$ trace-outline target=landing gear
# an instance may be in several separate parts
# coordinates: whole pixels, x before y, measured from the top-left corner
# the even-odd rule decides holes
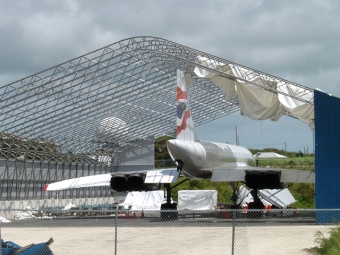
[[[239,188],[238,182],[230,182],[230,183],[232,190],[232,196],[231,201],[232,199],[233,203],[231,206],[231,209],[240,209],[240,205],[238,204],[239,192],[238,186]]]
[[[169,183],[164,184],[165,191],[165,195],[167,199],[167,202],[161,205],[161,219],[164,220],[177,220],[178,218],[177,203],[171,203],[171,189],[176,187],[189,179],[186,179],[182,181],[171,187]]]
[[[176,220],[178,219],[177,204],[178,203],[171,203],[171,188],[169,183],[165,183],[167,184],[164,184],[166,194],[167,202],[161,205],[161,219],[164,220]],[[174,210],[173,211],[173,212],[170,211]]]
[[[248,212],[248,218],[261,218],[263,214],[263,211],[262,211],[264,207],[263,203],[261,201],[258,196],[258,190],[256,189],[252,189],[251,194],[253,197],[254,202],[249,203],[248,209],[256,209],[256,211],[254,211]]]
[[[261,218],[263,214],[263,210],[264,206],[258,196],[258,190],[257,188],[253,188],[250,192],[253,198],[253,202],[249,203],[247,208],[250,209],[256,209],[247,212],[247,217],[250,218]],[[232,198],[233,204],[230,209],[240,209],[241,207],[239,202],[238,204],[239,195],[240,197],[238,182],[231,182],[232,192],[233,190]]]
[[[183,167],[184,163],[182,160],[176,160],[177,170],[177,171],[181,171]]]

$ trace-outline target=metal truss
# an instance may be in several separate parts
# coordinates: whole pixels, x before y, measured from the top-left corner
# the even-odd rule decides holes
[[[200,125],[240,110],[237,97],[225,103],[223,92],[208,79],[196,77],[194,67],[199,66],[220,75],[235,79],[233,75],[218,69],[200,65],[196,60],[199,56],[228,65],[236,70],[240,70],[242,76],[237,78],[276,93],[282,93],[272,86],[273,82],[279,85],[292,85],[298,88],[291,97],[304,102],[303,95],[307,93],[313,93],[312,89],[243,66],[229,61],[161,38],[149,37],[136,37],[120,41],[17,81],[0,87],[0,145],[0,157],[15,160],[29,160],[47,162],[55,162],[100,164],[99,157],[108,156],[114,161],[118,161],[122,152],[132,148],[135,141],[153,136],[174,135],[176,103],[176,70],[181,69],[191,74],[193,86],[188,89],[191,111],[196,125]],[[253,77],[261,77],[260,81],[253,82]]]

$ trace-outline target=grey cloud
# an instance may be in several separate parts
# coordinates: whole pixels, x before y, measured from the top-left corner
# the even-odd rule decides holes
[[[35,1],[15,2],[1,1],[0,6],[0,31],[3,36],[0,40],[2,47],[0,51],[0,74],[9,73],[24,73],[31,74],[125,38],[142,35],[157,36],[189,46],[283,78],[289,78],[306,81],[308,86],[314,87],[322,77],[327,77],[326,73],[331,73],[329,83],[325,84],[325,90],[334,86],[333,72],[339,69],[339,49],[337,45],[340,38],[339,2],[333,1],[283,1],[173,1],[154,1],[150,0],[140,1],[87,1]],[[309,80],[303,76],[314,78]]]
[[[340,89],[338,85],[339,61],[340,49],[338,45],[340,38],[340,2],[331,0],[305,1],[254,1],[248,0],[230,1],[183,1],[179,0],[167,1],[148,0],[140,1],[127,0],[123,1],[104,0],[100,1],[81,0],[75,1],[59,0],[49,1],[28,0],[24,1],[0,1],[0,86],[17,80],[123,39],[135,36],[147,35],[161,37],[235,62],[313,88],[319,88],[340,97]],[[229,131],[225,130],[226,121],[215,122],[213,126],[228,133],[226,139],[232,141],[234,124],[239,125],[241,134],[244,121],[238,117],[228,116]],[[247,131],[242,139],[251,139]]]

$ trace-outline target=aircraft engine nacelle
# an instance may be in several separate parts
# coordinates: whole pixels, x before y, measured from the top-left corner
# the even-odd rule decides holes
[[[119,174],[115,174],[111,179],[110,183],[111,189],[112,189],[118,192],[131,191],[149,191],[156,190],[160,189],[160,184],[144,184],[145,174],[141,173],[124,174],[120,173]]]
[[[144,175],[140,173],[134,173],[136,174],[132,174],[127,177],[127,185],[131,190],[136,191],[142,190],[141,189],[144,183]]]
[[[248,187],[252,189],[281,189],[283,185],[280,181],[280,172],[274,171],[268,171],[264,172],[260,171],[247,171],[246,174],[245,178],[245,182]]]
[[[127,176],[124,174],[115,174],[111,179],[110,183],[111,189],[112,189],[119,192],[126,191],[127,185]]]

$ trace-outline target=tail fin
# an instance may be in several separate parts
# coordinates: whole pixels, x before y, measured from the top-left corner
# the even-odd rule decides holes
[[[177,103],[177,121],[176,138],[181,140],[188,141],[199,141],[190,112],[188,99],[186,89],[186,82],[189,77],[185,77],[187,74],[180,70],[177,70],[177,86],[176,91],[177,95],[176,99]]]

